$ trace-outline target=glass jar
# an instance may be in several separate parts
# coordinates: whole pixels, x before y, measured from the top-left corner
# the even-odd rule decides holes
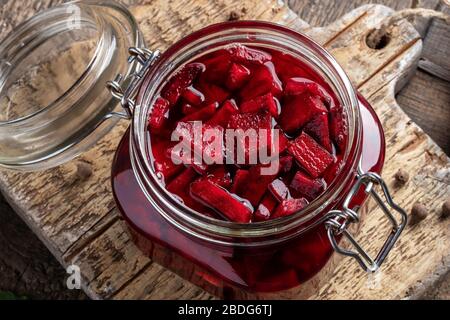
[[[93,1],[89,0],[69,3],[41,12],[19,26],[0,43],[0,166],[18,170],[40,170],[56,166],[77,156],[90,147],[115,126],[120,117],[113,116],[122,109],[105,88],[105,83],[119,72],[126,77],[137,71],[138,62],[128,63],[128,48],[143,45],[143,40],[138,30],[136,22],[127,9],[113,1]]]
[[[42,12],[20,26],[0,44],[1,95],[0,148],[0,166],[18,170],[34,170],[52,167],[71,159],[85,150],[112,128],[120,118],[131,119],[130,127],[120,143],[112,167],[112,183],[115,200],[137,246],[152,259],[195,284],[220,297],[229,298],[305,297],[315,291],[328,279],[339,256],[333,252],[353,257],[367,271],[373,271],[380,267],[405,226],[407,214],[392,201],[385,183],[379,176],[384,162],[385,143],[382,127],[375,113],[368,103],[356,93],[344,71],[329,53],[305,35],[275,24],[252,21],[229,22],[209,26],[186,37],[173,45],[162,54],[145,48],[136,23],[127,9],[113,1],[74,1]],[[349,135],[341,171],[323,194],[298,213],[272,221],[242,224],[219,220],[201,215],[177,201],[164,187],[151,162],[150,145],[152,137],[147,130],[148,117],[155,99],[170,77],[183,66],[201,56],[235,42],[289,53],[307,65],[325,80],[343,107],[347,118]],[[375,259],[371,258],[352,236],[366,213],[369,195],[379,204],[392,225],[391,233]],[[58,89],[48,93],[48,83],[54,84]],[[30,99],[26,100],[30,87],[36,89]],[[69,72],[72,66],[78,66],[74,72]],[[375,189],[381,187],[381,196]]]
[[[386,206],[386,213],[392,219],[393,231],[385,246],[375,260],[371,259],[357,243],[347,230],[348,225],[359,221],[367,209],[366,196],[373,193],[377,201],[384,205],[373,189],[373,184],[379,184],[387,191],[379,176],[384,162],[385,142],[381,125],[375,113],[368,103],[356,93],[344,72],[331,55],[306,36],[274,24],[251,21],[241,21],[213,25],[191,34],[172,46],[157,59],[147,58],[155,61],[144,77],[136,94],[135,106],[125,105],[133,116],[130,129],[120,144],[113,166],[112,177],[115,198],[125,220],[129,226],[134,240],[140,249],[156,261],[192,282],[220,297],[231,298],[258,298],[278,296],[307,296],[326,280],[334,264],[329,262],[334,250],[355,257],[365,270],[373,271],[379,267],[404,226],[406,214],[391,202],[390,195],[386,193],[389,204],[402,215],[400,224],[396,222]],[[275,49],[291,55],[300,60],[327,81],[345,110],[349,126],[349,137],[342,169],[323,195],[296,214],[272,221],[242,224],[219,220],[202,215],[183,205],[168,192],[152,166],[150,145],[152,137],[148,134],[147,125],[151,107],[168,79],[181,67],[212,51],[236,42],[254,47]],[[343,235],[352,242],[356,251],[344,250],[338,245]]]

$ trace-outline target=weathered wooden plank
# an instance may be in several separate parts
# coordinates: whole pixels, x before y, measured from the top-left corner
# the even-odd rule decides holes
[[[357,0],[347,1],[323,0],[319,1],[299,0],[289,0],[288,3],[292,10],[299,15],[299,17],[311,25],[317,27],[326,26],[335,21],[340,20],[343,15],[361,6],[368,4],[379,4],[387,6],[395,10],[399,10],[413,7],[434,8],[439,4],[439,0],[406,0],[402,1],[394,0]]]

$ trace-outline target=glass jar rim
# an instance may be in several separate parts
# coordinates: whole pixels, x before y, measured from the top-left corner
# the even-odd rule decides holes
[[[289,28],[272,23],[257,21],[234,21],[211,25],[195,32],[182,39],[165,51],[147,75],[140,89],[132,121],[130,139],[131,161],[138,183],[147,198],[165,219],[187,233],[210,242],[236,245],[235,241],[230,241],[231,238],[256,238],[261,239],[281,234],[295,229],[297,234],[308,229],[313,225],[305,226],[341,195],[345,185],[344,181],[348,181],[356,171],[360,160],[361,123],[357,95],[347,75],[335,59],[321,46],[305,35]],[[151,136],[145,131],[150,107],[153,103],[164,79],[189,61],[190,54],[218,38],[223,41],[228,37],[236,36],[236,32],[243,38],[257,39],[262,36],[271,37],[290,44],[303,53],[307,52],[315,58],[315,67],[322,70],[339,90],[335,93],[347,113],[349,126],[349,137],[344,159],[344,166],[325,192],[304,209],[290,216],[272,220],[247,224],[224,221],[204,216],[179,202],[163,187],[150,162],[151,156],[149,149]],[[274,242],[268,239],[241,245],[258,245]],[[313,226],[323,220],[318,219]]]

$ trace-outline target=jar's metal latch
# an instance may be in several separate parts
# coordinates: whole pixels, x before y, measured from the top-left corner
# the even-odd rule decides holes
[[[341,254],[352,257],[357,260],[361,267],[368,272],[375,272],[382,264],[398,239],[407,222],[407,215],[405,211],[394,202],[387,186],[383,179],[377,174],[371,172],[365,173],[358,169],[357,181],[350,191],[349,195],[345,199],[341,210],[333,210],[328,213],[328,217],[325,223],[329,239],[335,251]],[[348,230],[350,224],[359,222],[359,215],[356,209],[349,207],[351,202],[354,197],[361,189],[364,186],[364,192],[372,197],[380,207],[392,226],[391,232],[375,259],[374,260],[351,234]],[[337,242],[336,237],[341,235],[346,238],[354,249],[344,249]],[[385,201],[383,199],[374,188],[375,185],[379,185],[384,195]],[[401,216],[398,222],[396,217],[391,210],[396,212]]]
[[[135,105],[135,100],[142,82],[150,68],[160,56],[160,51],[156,50],[154,51],[144,48],[131,47],[129,50],[130,55],[128,61],[130,64],[137,63],[138,65],[137,71],[125,78],[121,73],[117,75],[114,80],[107,82],[107,87],[112,95],[114,97],[119,100],[124,110],[124,113],[118,112],[114,112],[110,115],[127,119],[131,118],[133,114]]]

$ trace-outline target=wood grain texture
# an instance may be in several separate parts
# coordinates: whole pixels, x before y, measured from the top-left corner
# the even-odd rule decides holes
[[[422,45],[418,35],[409,23],[402,22],[395,28],[393,39],[386,48],[379,50],[370,49],[365,44],[366,33],[392,11],[381,6],[365,6],[350,13],[327,28],[311,28],[280,2],[248,0],[244,1],[155,1],[132,7],[132,11],[138,20],[149,47],[164,49],[182,36],[208,24],[226,20],[231,11],[241,12],[244,19],[260,19],[281,23],[306,32],[328,48],[344,67],[355,84],[373,105],[384,125],[388,147],[384,176],[391,185],[391,177],[399,167],[407,168],[413,178],[404,189],[394,189],[394,198],[408,210],[416,199],[428,203],[432,214],[416,228],[408,228],[397,245],[377,278],[368,278],[351,259],[345,259],[336,268],[333,279],[311,298],[331,299],[344,298],[402,298],[414,295],[425,287],[420,283],[432,283],[435,275],[448,270],[450,241],[449,221],[440,221],[437,217],[438,209],[445,195],[450,195],[450,162],[440,148],[417,126],[408,118],[395,101],[395,93],[409,77],[420,54]],[[209,299],[213,297],[152,262],[141,254],[131,242],[116,212],[109,183],[112,156],[127,124],[123,122],[82,157],[83,161],[92,163],[95,175],[83,182],[72,179],[76,167],[73,162],[51,170],[35,173],[19,173],[0,170],[0,188],[17,211],[44,242],[64,266],[74,263],[81,266],[84,290],[93,298],[162,298]],[[381,244],[388,225],[379,222],[380,212],[373,207],[373,213],[364,222],[361,238],[363,244],[373,253]],[[51,1],[37,1],[50,6]]]

